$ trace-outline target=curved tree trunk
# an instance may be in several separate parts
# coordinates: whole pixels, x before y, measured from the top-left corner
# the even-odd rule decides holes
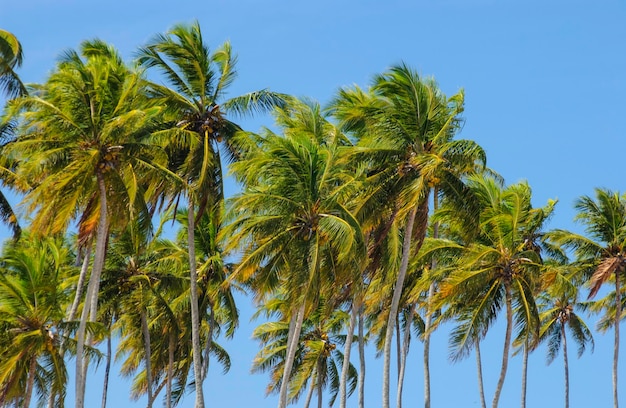
[[[323,372],[323,368],[322,366],[323,362],[322,360],[318,360],[317,365],[317,389],[318,401],[317,408],[322,408],[323,406],[323,377],[322,379]]]
[[[304,408],[309,408],[312,398],[314,391],[316,389],[313,378],[311,381],[311,383],[309,389],[308,389],[306,398]]]
[[[403,385],[406,367],[406,363],[407,357],[409,351],[410,343],[410,329],[413,322],[413,314],[415,313],[416,305],[412,304],[409,312],[404,330],[403,336],[403,340],[401,350],[401,359],[399,367],[399,374],[397,391],[396,404],[396,408],[401,408],[402,406]]]
[[[424,408],[430,408],[431,404],[430,362],[430,340],[432,321],[432,313],[431,306],[435,292],[435,283],[431,281],[428,293],[426,306],[423,348],[424,389]],[[438,189],[434,187],[433,198],[433,210],[437,211],[439,207]],[[433,238],[439,238],[439,224],[435,223],[433,226]],[[437,263],[435,259],[432,260],[431,270],[435,270]]]
[[[508,364],[510,345],[511,341],[512,325],[513,316],[512,315],[512,298],[510,284],[505,284],[506,321],[506,328],[502,361],[501,370],[494,396],[492,404],[492,408],[497,408],[498,406],[500,396],[504,383],[506,375]]]
[[[166,389],[166,395],[165,408],[171,408],[172,404],[172,381],[174,361],[174,357],[176,342],[176,337],[173,331],[171,329],[169,333],[168,350],[168,364],[167,368]]]
[[[615,298],[616,306],[614,327],[615,333],[614,349],[613,368],[612,380],[613,386],[614,408],[618,408],[619,403],[618,394],[618,366],[619,344],[619,327],[621,319],[621,300],[620,269],[618,268],[615,272],[615,287],[616,293]]]
[[[144,342],[145,363],[147,390],[148,401],[147,408],[151,408],[154,400],[153,391],[151,361],[151,342],[148,323],[147,318],[147,313],[144,306],[141,306],[142,310],[140,311],[140,315],[142,331]]]
[[[393,339],[394,328],[398,312],[401,294],[408,266],[410,256],[412,232],[418,208],[417,206],[410,211],[405,229],[403,245],[403,251],[401,263],[393,293],[392,301],[390,307],[384,343],[384,353],[382,407],[384,408],[390,408],[389,388],[391,349],[391,343]]]
[[[207,339],[204,352],[204,356],[202,364],[202,371],[203,379],[205,379],[208,374],[210,359],[210,354],[212,346],[212,340],[215,322],[214,315],[214,310],[212,304],[210,307],[209,326],[207,335]]]
[[[101,407],[106,408],[107,402],[108,386],[109,382],[110,372],[112,357],[112,346],[111,333],[109,332],[107,339],[107,353],[106,358],[104,378],[103,383],[102,402]]]
[[[352,304],[349,326],[346,337],[344,349],[344,354],[339,387],[339,392],[340,408],[346,408],[347,392],[347,383],[349,371],[351,350],[354,334],[358,312],[360,305],[354,301]]]
[[[481,408],[487,408],[486,402],[483,383],[482,362],[480,350],[480,341],[477,336],[475,339],[475,346],[477,366],[478,385],[480,398],[481,402]]]
[[[528,337],[525,341],[523,352],[522,373],[521,396],[521,408],[526,408],[527,384],[528,359],[529,353],[529,342]]]
[[[91,241],[90,244],[86,247],[86,251],[83,259],[78,283],[77,284],[75,296],[72,304],[67,316],[67,320],[70,321],[74,320],[79,305],[82,298],[83,293],[91,255]]]
[[[104,265],[105,260],[108,229],[108,214],[106,191],[106,186],[102,175],[97,172],[97,180],[99,189],[100,203],[100,210],[96,240],[96,247],[93,265],[86,296],[83,311],[77,334],[76,367],[75,373],[76,375],[75,408],[84,408],[84,398],[85,392],[87,360],[84,355],[85,337],[86,327],[88,315],[91,321],[95,321],[97,314],[97,307],[100,278]]]
[[[29,367],[28,377],[27,384],[24,396],[23,406],[27,408],[30,407],[30,403],[32,396],[33,388],[35,379],[37,363],[37,357],[32,356]]]
[[[565,329],[565,325],[563,322],[561,325],[561,335],[563,347],[564,365],[564,369],[565,391],[565,408],[569,408],[569,371],[568,362],[567,343]]]
[[[287,351],[280,390],[278,408],[284,408],[287,406],[288,392],[288,385],[295,357],[295,354],[299,340],[301,330],[303,323],[305,311],[305,302],[303,300],[301,305],[297,312],[292,318],[292,323],[290,323],[290,331],[293,322],[293,333],[288,340]]]
[[[204,408],[204,400],[202,382],[203,384],[202,367],[202,359],[200,341],[200,331],[197,278],[195,248],[195,207],[192,193],[189,193],[188,202],[188,249],[190,277],[190,295],[192,326],[192,354],[194,371],[195,389],[196,393],[195,408]]]
[[[359,310],[358,325],[358,341],[359,355],[360,367],[358,377],[358,400],[359,408],[364,408],[364,391],[366,363],[365,362],[365,350],[364,327],[363,307],[362,304]]]

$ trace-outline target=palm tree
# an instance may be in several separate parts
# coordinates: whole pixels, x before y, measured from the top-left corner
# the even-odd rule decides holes
[[[267,130],[263,136],[258,136],[258,148],[232,166],[233,172],[244,184],[244,191],[233,199],[231,204],[233,221],[224,232],[235,243],[243,244],[241,261],[234,273],[236,278],[252,285],[260,299],[266,294],[275,291],[278,285],[282,285],[292,307],[288,314],[290,320],[288,342],[279,398],[279,408],[286,407],[289,380],[305,315],[315,306],[320,296],[333,286],[335,291],[344,284],[342,272],[357,259],[364,259],[354,253],[365,253],[359,224],[342,203],[344,197],[349,196],[354,175],[343,171],[340,152],[343,136],[336,128],[320,115],[319,105],[293,101],[287,109],[279,109],[276,114],[278,124],[284,129],[284,137]]]
[[[589,344],[593,352],[594,343],[591,331],[576,310],[583,307],[577,300],[578,289],[569,278],[563,275],[561,265],[550,265],[554,272],[549,274],[551,282],[547,289],[538,299],[541,325],[540,334],[540,340],[548,342],[548,353],[547,360],[549,365],[557,356],[562,346],[563,351],[565,396],[565,408],[569,408],[569,371],[566,329],[568,329],[571,336],[578,346],[578,358],[582,355]]]
[[[197,272],[194,235],[195,229],[194,222],[201,217],[207,207],[220,202],[223,198],[223,178],[219,144],[223,142],[231,159],[237,158],[242,147],[235,134],[241,128],[226,117],[231,114],[242,114],[254,111],[264,111],[283,102],[279,95],[264,90],[225,100],[224,96],[236,76],[236,59],[228,42],[212,53],[204,42],[199,24],[196,22],[190,25],[176,25],[164,35],[159,35],[139,51],[139,62],[145,67],[158,69],[164,76],[168,86],[152,83],[152,98],[166,102],[171,123],[170,130],[162,132],[169,141],[170,167],[184,179],[184,188],[170,189],[164,186],[161,193],[173,199],[170,203],[178,202],[178,198],[183,192],[187,195],[189,215],[188,241],[191,287],[190,291],[192,314],[192,338],[195,382],[196,386],[196,407],[200,408],[204,406],[201,348],[199,337],[200,315],[198,303]]]
[[[17,38],[10,32],[0,29],[0,92],[11,98],[27,94],[26,88],[14,70],[20,67],[23,61],[23,50],[21,45]]]
[[[3,269],[0,275],[0,324],[3,334],[0,344],[0,405],[7,406],[12,401],[25,407],[29,407],[34,390],[38,388],[38,393],[44,401],[47,393],[65,394],[67,375],[64,361],[60,351],[61,337],[65,334],[64,309],[69,294],[61,289],[62,280],[68,278],[72,270],[70,258],[71,254],[62,239],[49,238],[37,239],[28,235],[19,242],[5,246],[1,260]]]
[[[113,47],[99,40],[83,41],[79,51],[69,50],[63,54],[56,68],[44,84],[33,88],[31,95],[9,101],[7,116],[18,120],[16,131],[17,139],[6,147],[6,152],[17,164],[17,172],[30,182],[32,189],[25,198],[29,211],[34,213],[32,228],[41,233],[55,233],[65,231],[71,221],[77,221],[81,246],[89,246],[95,234],[95,254],[78,332],[76,368],[76,407],[83,408],[85,380],[83,370],[86,366],[83,354],[87,321],[96,321],[100,276],[104,265],[108,235],[111,228],[121,228],[130,218],[139,219],[145,224],[151,221],[143,198],[151,176],[158,173],[159,177],[175,183],[177,179],[165,171],[167,158],[161,149],[147,142],[146,137],[157,124],[158,108],[147,108],[143,74],[127,66]]]
[[[395,284],[387,322],[384,347],[383,390],[383,408],[389,408],[389,370],[392,339],[402,291],[411,253],[419,251],[426,234],[430,195],[436,185],[439,194],[454,199],[461,206],[469,206],[468,190],[463,184],[462,175],[474,171],[479,163],[484,166],[485,154],[475,142],[453,139],[461,124],[460,114],[463,110],[463,95],[462,91],[448,99],[440,90],[434,80],[421,78],[414,70],[403,64],[392,68],[383,74],[376,76],[370,92],[366,93],[357,88],[341,90],[334,104],[333,112],[347,131],[351,131],[360,139],[355,151],[369,166],[370,181],[373,185],[372,191],[366,195],[368,201],[362,205],[362,210],[370,214],[377,213],[380,224],[391,225],[396,218],[403,221],[404,232],[401,263]],[[428,371],[425,380],[425,407],[430,407],[430,382]],[[390,203],[384,211],[380,203]]]
[[[614,407],[618,408],[618,366],[619,344],[619,324],[621,320],[622,301],[621,297],[622,287],[620,280],[626,269],[626,212],[626,196],[606,189],[597,188],[595,192],[596,197],[582,196],[575,202],[575,207],[578,212],[575,219],[585,225],[586,236],[562,230],[556,230],[550,236],[555,242],[573,250],[576,256],[576,262],[591,286],[589,298],[593,298],[598,292],[603,284],[613,279],[615,288],[614,303],[614,332],[615,336],[612,378],[613,388]]]
[[[454,269],[442,284],[437,303],[441,307],[447,305],[459,324],[451,333],[452,358],[460,358],[466,355],[475,344],[476,339],[484,335],[495,320],[499,311],[504,307],[506,314],[506,325],[501,370],[492,404],[494,408],[498,405],[507,370],[514,321],[517,328],[533,328],[538,331],[539,319],[534,297],[537,290],[542,261],[540,254],[530,242],[529,237],[539,235],[543,224],[553,210],[554,202],[550,201],[544,208],[531,207],[531,194],[529,186],[521,182],[502,189],[491,177],[470,177],[469,185],[480,201],[482,207],[477,239],[466,247],[453,241],[433,240],[423,249],[424,256],[443,250],[455,250],[459,255],[458,262],[454,264]]]

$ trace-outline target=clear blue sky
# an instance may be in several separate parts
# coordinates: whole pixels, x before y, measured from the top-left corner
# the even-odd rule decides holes
[[[535,205],[543,205],[549,197],[560,199],[551,226],[579,230],[572,222],[574,199],[600,186],[626,192],[623,161],[625,146],[623,117],[626,106],[626,0],[567,1],[513,0],[370,0],[266,1],[186,0],[172,1],[0,0],[0,27],[17,34],[25,50],[25,64],[19,72],[27,83],[43,81],[61,51],[95,36],[114,44],[129,58],[137,47],[176,23],[200,20],[205,39],[213,49],[228,39],[239,56],[239,78],[232,88],[233,95],[267,87],[273,90],[328,102],[339,86],[355,84],[366,86],[371,76],[402,60],[425,74],[435,76],[444,92],[450,94],[464,87],[466,94],[466,123],[461,137],[477,140],[487,151],[489,165],[503,175],[509,183],[527,179],[533,189]],[[249,339],[253,325],[246,322],[252,311],[247,300],[241,301],[242,325],[234,341],[224,342],[234,362],[231,372],[223,376],[215,369],[204,386],[208,407],[276,407],[276,397],[263,397],[268,376],[248,374],[257,345]],[[433,335],[432,365],[433,407],[479,407],[474,358],[452,365],[447,360],[447,333],[445,329]],[[571,407],[610,407],[611,403],[612,333],[596,334],[596,351],[577,360],[571,353]],[[561,359],[546,367],[544,347],[530,356],[528,407],[562,406],[563,384]],[[483,346],[486,394],[491,400],[499,368],[503,327],[496,325]],[[421,343],[413,343],[405,387],[405,407],[422,405]],[[513,357],[500,405],[505,408],[519,405],[521,357]],[[380,406],[381,361],[369,359],[366,388],[367,407]],[[128,407],[128,383],[115,378],[109,392],[110,407]],[[99,406],[101,387],[98,374],[88,380],[88,406]],[[266,117],[241,122],[252,131],[271,121]],[[622,391],[626,390],[626,357],[620,364]],[[187,397],[181,406],[193,407],[193,397]],[[356,406],[356,397],[351,398],[348,406]]]

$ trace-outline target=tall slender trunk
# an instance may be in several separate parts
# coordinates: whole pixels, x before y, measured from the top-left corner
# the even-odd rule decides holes
[[[191,192],[189,192],[188,203],[188,249],[190,277],[190,295],[192,326],[192,352],[196,397],[195,408],[205,408],[202,384],[203,383],[202,368],[202,359],[200,341],[200,327],[196,265],[195,246],[195,207],[193,197]]]
[[[108,229],[108,214],[106,191],[106,186],[102,174],[97,173],[97,180],[99,189],[100,203],[100,210],[97,234],[96,239],[96,247],[93,265],[85,299],[85,304],[81,318],[77,335],[76,364],[75,374],[76,374],[75,408],[84,408],[84,397],[85,393],[87,361],[84,356],[85,336],[88,315],[91,322],[95,321],[97,314],[97,306],[101,272],[103,270],[106,253],[106,249]]]
[[[406,363],[407,357],[409,351],[410,343],[410,331],[413,320],[413,314],[415,313],[416,305],[412,304],[409,311],[406,322],[403,335],[403,340],[401,350],[401,357],[397,391],[396,404],[397,408],[401,408],[402,406],[403,385],[406,367]]]
[[[408,266],[410,256],[412,232],[418,208],[416,205],[410,212],[405,229],[403,245],[403,251],[401,263],[393,293],[392,301],[390,307],[384,343],[384,353],[382,404],[382,408],[390,408],[390,400],[389,391],[391,348],[391,343],[393,339],[394,326],[398,312],[401,294]]]
[[[312,397],[315,389],[316,389],[314,380],[312,379],[311,378],[311,383],[309,388],[307,392],[307,396],[306,396],[304,408],[309,408]]]
[[[432,321],[432,313],[431,306],[435,292],[435,283],[431,280],[429,287],[427,298],[425,318],[425,323],[423,341],[423,359],[424,381],[424,408],[430,408],[431,404],[430,360],[430,341]],[[433,210],[437,211],[439,207],[438,189],[435,186],[433,193]],[[435,223],[433,226],[433,238],[439,238],[439,224]],[[437,262],[434,258],[431,265],[431,270],[434,271],[437,266]]]
[[[396,341],[396,359],[397,359],[396,363],[398,375],[398,380],[400,376],[401,363],[402,339],[400,326],[399,315],[399,313],[396,317],[395,327],[396,335],[395,337]]]
[[[29,408],[32,396],[33,388],[35,379],[37,363],[37,358],[34,356],[32,356],[29,366],[28,378],[23,403],[23,407]]]
[[[165,408],[171,408],[172,404],[172,381],[174,361],[174,356],[176,343],[176,337],[174,331],[170,330],[169,334],[168,349],[168,364],[167,368],[166,391],[166,395]]]
[[[318,399],[317,408],[322,408],[323,406],[323,377],[322,379],[323,371],[323,362],[322,360],[318,360],[317,365],[317,391]]]
[[[481,403],[481,408],[487,408],[486,402],[483,383],[482,362],[480,350],[480,340],[477,336],[474,340],[475,342],[476,360],[477,364],[477,368],[478,384],[479,392]]]
[[[564,366],[565,394],[565,408],[569,408],[569,371],[568,360],[567,343],[565,329],[565,324],[563,321],[561,324],[561,336],[563,347]]]
[[[67,320],[70,321],[74,320],[81,299],[84,291],[85,282],[88,271],[89,263],[91,255],[91,242],[86,246],[86,251],[84,255],[77,285],[76,290],[75,296],[72,304],[67,316]]]
[[[620,269],[618,268],[615,272],[615,287],[616,293],[615,298],[616,306],[614,327],[615,333],[614,347],[613,368],[612,378],[613,386],[614,408],[618,408],[619,403],[618,394],[618,367],[619,345],[619,327],[621,319],[621,300]]]
[[[103,384],[102,399],[101,408],[106,408],[107,403],[108,387],[110,375],[110,371],[112,358],[112,346],[111,333],[109,332],[107,339],[107,352],[106,357],[105,370]],[[112,322],[109,323],[112,324]]]
[[[145,364],[146,376],[148,401],[147,408],[151,408],[154,400],[153,391],[151,361],[151,342],[148,323],[147,318],[147,313],[144,306],[142,304],[141,308],[140,315],[142,331],[144,342]]]
[[[360,302],[352,302],[351,312],[349,326],[346,337],[344,349],[344,354],[342,367],[339,388],[339,392],[340,408],[346,408],[347,392],[347,383],[349,371],[351,350],[354,334],[358,312],[360,308]]]
[[[497,408],[498,406],[500,396],[504,383],[507,371],[512,331],[512,301],[511,288],[507,282],[505,286],[506,320],[507,319],[502,361],[501,370],[494,396],[492,404],[492,408]]]
[[[215,322],[213,305],[210,305],[209,327],[207,337],[207,339],[204,352],[204,356],[202,364],[202,371],[203,379],[205,379],[208,374],[210,359],[210,354],[212,346],[212,340]]]
[[[522,372],[521,397],[521,408],[526,408],[527,384],[528,359],[529,353],[529,340],[527,336],[524,345],[523,353]]]
[[[295,315],[291,318],[295,320],[293,326],[293,332],[291,338],[288,339],[287,351],[280,390],[278,408],[284,408],[287,406],[288,394],[288,386],[294,361],[301,330],[303,323],[305,311],[305,301],[302,299],[302,304]]]
[[[364,329],[364,325],[363,306],[362,304],[359,310],[358,327],[358,337],[359,359],[360,362],[358,380],[358,400],[359,408],[364,408],[364,391],[366,363],[365,362],[365,348]]]

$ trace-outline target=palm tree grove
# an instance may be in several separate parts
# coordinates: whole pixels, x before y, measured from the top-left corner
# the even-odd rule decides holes
[[[454,370],[455,364],[468,359],[476,374],[461,386],[469,407],[527,407],[529,365],[540,365],[558,379],[553,390],[566,408],[570,407],[570,378],[596,374],[573,369],[570,361],[594,350],[594,337],[614,336],[612,360],[604,365],[611,380],[613,408],[618,408],[620,329],[626,297],[626,194],[603,186],[580,194],[574,205],[576,231],[550,227],[550,219],[565,203],[535,203],[528,182],[508,183],[489,163],[486,151],[476,141],[462,138],[465,91],[445,94],[434,78],[401,61],[372,76],[368,86],[339,84],[327,103],[270,90],[259,77],[256,91],[234,96],[227,91],[237,79],[237,53],[229,43],[209,44],[198,22],[180,23],[151,38],[128,59],[106,40],[87,39],[60,54],[42,83],[23,83],[19,68],[30,61],[17,36],[0,28],[0,139],[0,219],[11,234],[0,250],[0,407],[106,407],[113,378],[129,384],[128,400],[140,400],[149,407],[214,407],[210,375],[224,375],[238,361],[227,341],[237,337],[242,298],[254,305],[256,357],[245,363],[278,400],[278,407],[431,407],[433,370]],[[438,331],[446,332],[449,359],[431,358],[431,338]],[[243,118],[268,118],[261,129],[245,129]],[[404,383],[407,369],[422,372],[423,383]],[[522,376],[507,379],[512,359],[521,361]],[[501,398],[505,382],[520,398]],[[402,398],[408,388],[419,388],[419,399]],[[496,333],[500,342],[485,349],[485,338]],[[485,352],[497,356],[497,364],[484,364]],[[234,195],[224,191],[228,183],[237,185]],[[565,369],[556,371],[547,365],[555,361]],[[366,370],[374,360],[381,368]]]

